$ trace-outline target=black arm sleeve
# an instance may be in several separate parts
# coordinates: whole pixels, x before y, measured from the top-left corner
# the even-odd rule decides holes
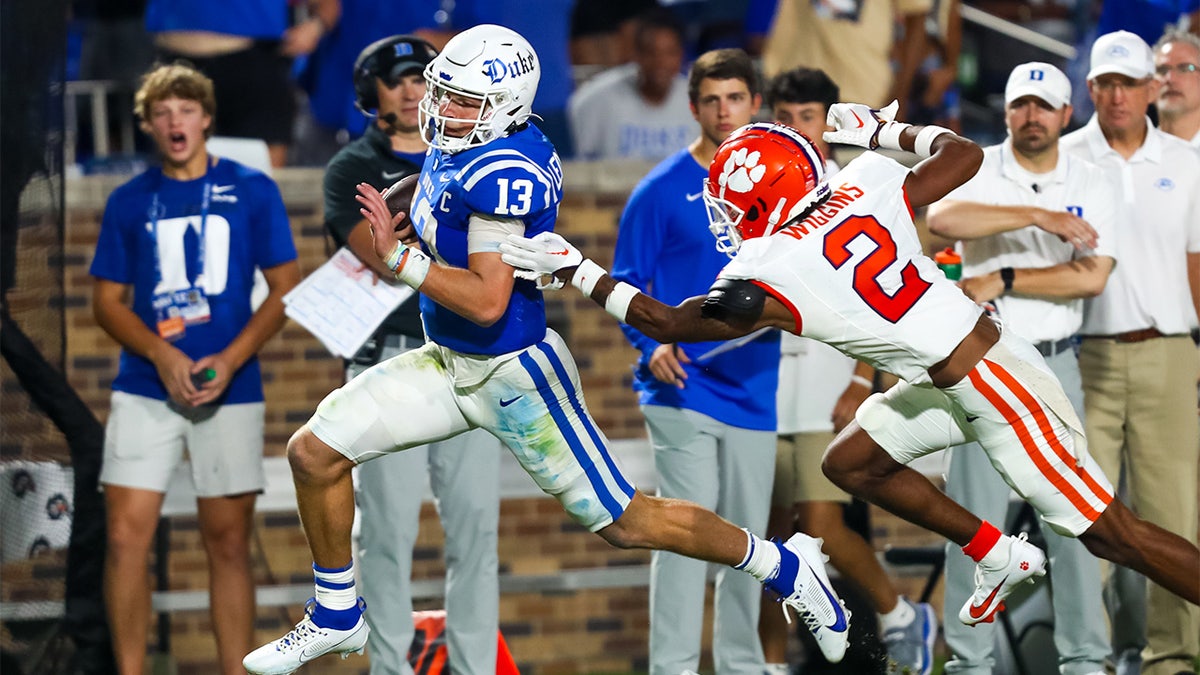
[[[766,296],[765,290],[749,281],[729,279],[718,279],[711,288],[701,307],[702,316],[713,319],[740,322],[757,320],[763,312]]]

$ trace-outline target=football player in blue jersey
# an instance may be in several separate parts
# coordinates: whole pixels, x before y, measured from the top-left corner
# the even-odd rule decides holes
[[[767,542],[689,501],[653,497],[637,492],[624,477],[603,435],[584,406],[577,368],[562,339],[546,326],[542,292],[533,282],[513,277],[514,269],[502,261],[498,245],[510,234],[529,236],[552,231],[562,196],[562,167],[552,145],[529,119],[540,73],[538,58],[525,39],[507,28],[482,24],[457,35],[426,68],[427,94],[421,105],[422,127],[430,148],[411,206],[411,217],[420,242],[400,242],[395,231],[404,214],[392,215],[382,195],[368,184],[359,185],[362,214],[371,224],[375,251],[403,282],[419,290],[428,344],[376,365],[325,398],[310,421],[292,437],[288,449],[302,522],[314,559],[316,594],[295,630],[247,655],[243,664],[252,674],[289,673],[320,654],[361,652],[369,632],[355,586],[350,534],[354,513],[351,468],[368,460],[477,428],[486,429],[507,445],[541,489],[559,500],[571,517],[617,547],[662,549],[745,570],[778,594],[805,619],[829,661],[839,661],[846,650],[849,616],[829,585],[818,541],[799,534],[787,543]]]

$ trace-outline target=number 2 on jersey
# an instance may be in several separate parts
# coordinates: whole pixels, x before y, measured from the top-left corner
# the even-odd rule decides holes
[[[879,275],[897,261],[897,246],[890,232],[873,217],[865,216],[852,216],[828,233],[824,240],[824,255],[835,269],[840,269],[852,256],[849,246],[858,236],[864,235],[877,246],[854,267],[853,288],[872,310],[891,323],[899,321],[925,293],[932,283],[920,277],[915,265],[910,261],[901,271],[901,284],[892,295],[888,294],[879,282]]]

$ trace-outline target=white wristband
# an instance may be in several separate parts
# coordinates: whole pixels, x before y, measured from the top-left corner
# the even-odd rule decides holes
[[[922,127],[915,140],[914,151],[919,157],[928,158],[932,155],[931,147],[933,140],[937,137],[945,133],[954,133],[950,130],[943,127],[932,125]]]
[[[878,131],[877,136],[877,147],[894,150],[902,150],[899,143],[899,138],[903,131],[911,126],[906,123],[890,121],[883,124]]]
[[[636,287],[624,282],[618,282],[606,299],[605,308],[606,312],[621,322],[625,323],[629,306],[633,298],[641,293]]]
[[[874,385],[870,380],[863,376],[857,374],[853,374],[851,378],[851,383],[860,385],[868,388],[869,389],[873,389]]]
[[[585,296],[590,298],[591,294],[600,278],[607,275],[607,271],[590,259],[585,259],[580,263],[571,279],[572,285],[579,289]]]
[[[419,289],[427,276],[432,260],[422,251],[416,247],[411,247],[404,244],[399,244],[385,260],[385,264],[392,269],[396,279],[415,289]]]

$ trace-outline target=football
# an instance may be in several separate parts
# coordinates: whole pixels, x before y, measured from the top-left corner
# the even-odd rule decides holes
[[[403,220],[396,226],[395,231],[399,232],[412,225],[409,215],[412,200],[419,182],[420,172],[405,177],[396,182],[386,189],[382,194],[392,216],[403,211],[406,215]]]

